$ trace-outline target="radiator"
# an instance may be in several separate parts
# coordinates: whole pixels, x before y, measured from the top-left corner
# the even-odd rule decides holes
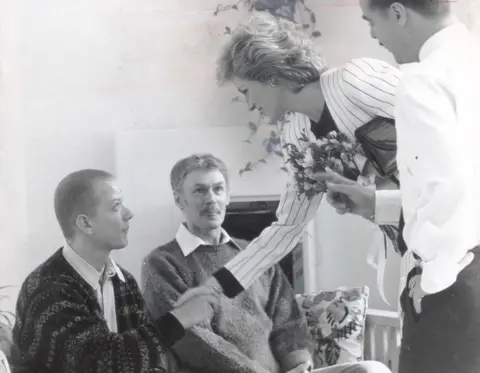
[[[370,309],[367,311],[364,348],[364,360],[373,360],[381,362],[388,366],[393,373],[398,373],[398,363],[401,339],[401,318],[398,312]]]

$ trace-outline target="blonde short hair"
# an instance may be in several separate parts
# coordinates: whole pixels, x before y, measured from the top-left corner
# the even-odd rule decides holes
[[[106,171],[93,169],[84,169],[71,173],[62,179],[55,190],[54,199],[54,205],[55,213],[63,234],[66,239],[74,238],[77,215],[81,214],[94,215],[99,203],[95,188],[97,182],[114,180],[114,176]]]
[[[217,63],[217,79],[220,85],[230,81],[236,77],[241,79],[266,83],[273,79],[283,79],[290,83],[300,86],[317,81],[325,68],[325,62],[316,51],[312,40],[294,23],[285,19],[277,18],[266,12],[255,12],[246,23],[238,25],[231,35],[230,39],[223,48]]]

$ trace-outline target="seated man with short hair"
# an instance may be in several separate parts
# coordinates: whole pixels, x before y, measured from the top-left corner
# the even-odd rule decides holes
[[[308,350],[312,343],[309,337],[306,322],[295,299],[295,294],[281,268],[277,265],[268,270],[249,289],[233,299],[220,295],[220,304],[211,322],[204,322],[187,331],[185,337],[173,346],[183,368],[196,373],[272,373],[303,372],[311,367],[311,356]],[[171,172],[171,182],[176,204],[182,211],[185,221],[179,228],[174,240],[152,251],[146,258],[142,267],[142,286],[147,305],[155,317],[169,311],[183,292],[202,283],[246,246],[246,242],[232,239],[221,227],[229,200],[229,179],[225,163],[210,154],[194,154],[176,163]]]
[[[14,346],[12,360],[12,372],[71,373],[156,373],[177,371],[176,359],[167,347],[183,336],[187,327],[213,316],[213,309],[217,302],[215,297],[199,297],[194,305],[181,306],[164,315],[151,319],[137,284],[132,275],[113,261],[110,256],[111,251],[124,248],[128,242],[129,222],[133,215],[123,202],[122,194],[111,174],[98,170],[81,170],[66,176],[57,187],[55,193],[55,213],[67,242],[27,277],[21,288],[17,303],[15,325],[13,331]]]

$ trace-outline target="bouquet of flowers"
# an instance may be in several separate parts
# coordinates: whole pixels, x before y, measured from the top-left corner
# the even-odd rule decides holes
[[[287,162],[292,166],[298,191],[305,195],[310,199],[320,193],[327,191],[326,183],[315,179],[314,175],[319,172],[325,172],[327,167],[348,179],[360,182],[364,185],[374,185],[374,182],[361,176],[361,171],[356,164],[355,157],[358,155],[364,155],[360,144],[351,142],[347,136],[337,131],[332,131],[324,137],[322,137],[313,142],[309,139],[305,132],[302,132],[299,140],[307,144],[305,147],[306,151],[301,151],[296,145],[289,143],[284,144],[288,154]],[[392,243],[394,250],[399,252],[397,240],[398,238],[398,230],[396,226],[390,225],[381,225],[380,227],[386,238],[388,237]],[[385,245],[385,258],[386,252],[387,245]]]

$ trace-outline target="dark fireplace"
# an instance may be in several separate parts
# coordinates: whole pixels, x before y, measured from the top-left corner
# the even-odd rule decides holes
[[[275,201],[259,201],[233,202],[228,206],[225,220],[223,226],[226,231],[233,237],[250,241],[259,236],[263,229],[269,226],[272,222],[276,221],[276,212],[279,202],[278,200]],[[298,243],[296,249],[283,258],[279,263],[288,279],[297,292],[302,291],[304,285],[297,279],[303,277],[302,265],[297,271],[298,264],[301,260],[301,243]]]

